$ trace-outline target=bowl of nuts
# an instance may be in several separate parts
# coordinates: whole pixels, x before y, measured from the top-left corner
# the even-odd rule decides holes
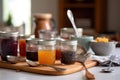
[[[91,42],[90,46],[93,51],[95,54],[95,55],[102,56],[109,56],[111,53],[112,55],[112,53],[116,47],[117,42],[113,41],[109,41],[109,39],[105,37],[97,37],[96,39]]]

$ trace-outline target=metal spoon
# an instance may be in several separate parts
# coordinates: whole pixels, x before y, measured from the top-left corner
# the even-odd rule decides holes
[[[25,61],[25,58],[20,57],[16,56],[8,55],[7,56],[8,63],[9,62],[14,64],[22,61],[22,62]]]
[[[76,60],[79,62],[84,66],[86,73],[85,73],[87,80],[91,80],[92,78],[92,80],[96,78],[95,77],[91,72],[89,72],[85,64],[86,58],[86,56],[82,56],[78,58],[80,59]]]
[[[52,65],[42,64],[38,64],[37,62],[26,59],[27,64],[32,67],[43,66],[51,67],[51,68],[55,69],[55,70],[60,72],[61,71],[65,71],[67,69],[63,68],[56,67]]]
[[[95,78],[95,76],[91,73],[89,72],[85,64],[85,62],[87,58],[89,53],[87,53],[87,52],[84,48],[85,47],[81,47],[81,49],[83,49],[83,53],[82,54],[78,54],[76,58],[77,62],[80,62],[83,66],[85,69],[86,73],[85,73],[87,80],[94,80]],[[80,46],[79,47],[80,49]]]
[[[111,68],[112,63],[115,58],[115,55],[112,55],[110,58],[110,63],[108,67],[104,69],[102,69],[102,72],[106,73],[110,73],[114,70],[112,69]]]
[[[7,58],[8,62],[15,64],[16,63],[19,61],[17,56],[7,55]]]
[[[72,24],[73,28],[74,28],[76,37],[80,37],[78,35],[77,27],[76,27],[74,19],[73,14],[71,10],[67,10],[67,15],[69,19]]]

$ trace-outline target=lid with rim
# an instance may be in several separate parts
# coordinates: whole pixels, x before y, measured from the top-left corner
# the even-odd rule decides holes
[[[56,41],[54,40],[42,40],[44,41],[39,41],[41,45],[56,45]]]
[[[8,33],[10,35],[8,36],[14,37],[18,37],[19,36],[19,32],[15,32],[17,31]]]
[[[63,40],[65,41],[61,41],[61,44],[73,45],[77,45],[77,40]]]
[[[3,31],[0,31],[0,37],[2,37],[6,36],[7,32]]]

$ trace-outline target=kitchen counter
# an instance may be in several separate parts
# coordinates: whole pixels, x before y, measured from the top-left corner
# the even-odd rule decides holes
[[[0,68],[0,80],[86,80],[84,76],[85,71],[84,70],[82,71],[67,75],[57,76],[44,75],[31,73],[21,71],[17,71],[13,70],[5,69]],[[115,69],[114,70],[112,73],[103,73],[99,72],[105,67],[96,66],[96,67],[89,68],[89,71],[94,74],[96,78],[95,80],[119,80],[120,78],[120,67],[111,67]],[[113,52],[116,54],[120,55],[120,48],[118,48]]]
[[[67,75],[58,76],[54,76],[44,75],[36,74],[24,72],[18,72],[14,70],[2,69],[0,67],[0,80],[86,80],[84,76],[84,70],[82,71]],[[120,67],[115,67],[113,72],[111,73],[102,73],[100,72],[103,67],[92,67],[94,68],[90,68],[89,71],[93,73],[95,75],[96,79],[94,80],[119,80],[120,78]]]

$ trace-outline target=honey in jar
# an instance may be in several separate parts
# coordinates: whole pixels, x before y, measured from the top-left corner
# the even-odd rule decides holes
[[[38,51],[38,60],[39,64],[54,64],[56,59],[56,48],[55,47],[56,41],[52,40],[43,40],[45,41],[41,41],[39,44]]]

